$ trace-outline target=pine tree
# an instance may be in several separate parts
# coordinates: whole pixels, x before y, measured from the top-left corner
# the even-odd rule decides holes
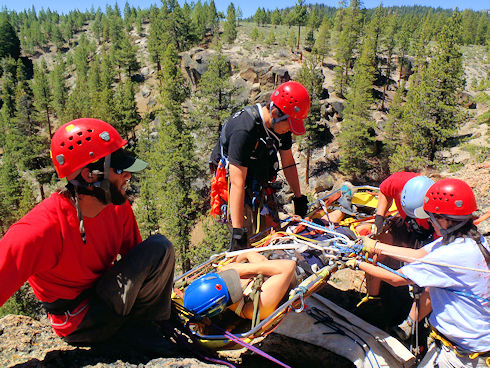
[[[383,92],[381,101],[380,110],[384,110],[386,106],[384,106],[387,88],[388,88],[391,80],[392,64],[392,59],[393,53],[395,46],[395,36],[397,32],[398,28],[398,20],[396,15],[389,15],[386,23],[386,27],[384,31],[385,36],[383,40],[384,51],[387,53],[387,61],[385,77],[385,82],[383,86]]]
[[[34,95],[34,104],[36,108],[39,112],[43,114],[42,120],[44,120],[48,129],[49,138],[52,138],[51,119],[50,114],[51,116],[52,97],[51,90],[48,79],[48,71],[44,58],[39,66],[34,68],[34,78],[32,83],[32,87]]]
[[[238,108],[235,98],[239,91],[233,84],[230,79],[231,73],[229,62],[222,52],[221,47],[218,47],[216,54],[211,57],[208,69],[202,76],[195,96],[193,100],[195,107],[192,113],[192,119],[195,123],[195,127],[200,137],[201,148],[203,152],[209,152],[212,148],[219,138],[222,126],[224,122],[232,112]]]
[[[154,153],[153,145],[155,144],[155,139],[152,135],[152,129],[150,126],[150,120],[148,114],[142,119],[137,148],[137,156],[150,163],[149,168],[141,173],[140,180],[139,196],[136,200],[135,213],[142,237],[145,238],[158,232],[160,227],[159,204],[158,204],[155,190],[159,187],[155,180],[155,176],[156,170],[153,170],[153,164],[151,161],[151,157]]]
[[[218,14],[216,8],[214,0],[211,0],[207,9],[208,9],[207,20],[208,18],[207,23],[212,33],[214,33],[216,30],[219,24]]]
[[[68,96],[68,89],[66,85],[65,78],[65,72],[66,74],[65,65],[62,56],[58,54],[54,67],[50,74],[50,85],[52,93],[52,105],[55,112],[56,117],[61,121],[64,113],[66,103]]]
[[[236,21],[236,15],[235,8],[233,4],[234,3],[230,3],[227,10],[227,16],[226,21],[224,25],[224,31],[223,35],[225,42],[229,43],[233,43],[235,40],[237,36]]]
[[[458,105],[458,99],[465,83],[462,62],[462,55],[457,45],[461,31],[461,18],[458,12],[454,12],[451,18],[447,20],[442,30],[437,36],[435,50],[431,53],[433,57],[427,66],[421,65],[416,74],[411,77],[412,82],[404,105],[400,136],[401,143],[397,148],[392,158],[392,165],[403,163],[404,168],[419,169],[435,163],[436,153],[447,144],[447,140],[455,134],[463,117]]]
[[[18,59],[20,55],[20,41],[14,28],[10,23],[7,16],[6,12],[2,12],[0,15],[0,59],[9,56],[15,59]]]
[[[9,154],[9,151],[3,153],[3,156],[0,165],[0,226],[3,235],[11,225],[18,219],[16,215],[21,198],[23,182],[18,169],[15,163],[15,158]]]
[[[312,57],[308,57],[297,75],[296,80],[305,86],[309,93],[311,104],[308,116],[304,121],[306,132],[304,137],[301,141],[301,146],[307,149],[306,150],[305,184],[309,184],[309,171],[311,150],[318,142],[319,136],[325,131],[325,127],[319,123],[321,116],[321,107],[320,98],[324,87],[322,87],[324,78],[320,68],[319,69]]]
[[[134,128],[141,122],[141,118],[138,112],[135,97],[133,83],[129,78],[117,86],[115,94],[115,100],[116,104],[115,108],[116,114],[116,121],[115,127],[121,135],[127,139],[129,139],[131,134],[133,138],[135,137]]]
[[[375,51],[377,43],[377,27],[374,20],[367,27],[362,47],[361,54],[355,65],[349,92],[347,96],[347,103],[344,113],[344,120],[341,126],[341,131],[339,135],[341,156],[340,157],[340,167],[344,172],[357,175],[360,174],[369,168],[369,164],[368,159],[373,155],[374,133],[375,122],[371,119],[369,110],[373,102],[372,88],[375,76]]]
[[[315,43],[315,41],[313,29],[310,29],[307,34],[306,38],[305,39],[305,48],[312,50]]]
[[[305,25],[307,21],[307,8],[305,4],[304,0],[296,0],[296,4],[294,8],[294,22],[298,27],[298,33],[296,49],[298,52],[299,50],[301,35],[301,26]]]
[[[385,135],[382,159],[382,167],[389,167],[392,157],[398,146],[402,144],[401,138],[401,130],[405,89],[405,82],[403,81],[400,88],[397,88],[395,95],[391,104],[385,127]],[[396,162],[391,163],[392,169],[403,166]]]
[[[339,79],[335,89],[340,96],[345,96],[351,61],[354,51],[357,46],[361,23],[362,18],[360,8],[360,2],[357,0],[351,0],[349,7],[342,12],[342,24],[339,39],[336,45],[335,56],[340,65],[338,66],[342,69],[343,77]]]
[[[282,17],[280,11],[276,8],[271,14],[271,23],[275,26],[280,25],[281,23],[281,19]]]
[[[275,34],[273,30],[270,30],[270,31],[267,38],[265,42],[268,45],[272,45],[276,43],[276,38]]]
[[[164,228],[175,247],[182,271],[190,270],[190,233],[196,216],[195,209],[197,194],[192,184],[198,176],[198,166],[194,151],[194,144],[190,129],[182,119],[182,103],[186,97],[182,92],[183,78],[177,66],[178,58],[174,44],[169,44],[166,51],[162,71],[161,103],[163,108],[161,114],[162,122],[158,132],[158,139],[149,155],[150,171],[147,175],[152,175],[153,189],[159,205],[159,212],[162,219]]]
[[[119,69],[125,72],[127,78],[131,78],[134,71],[137,71],[139,68],[139,63],[136,56],[137,50],[136,46],[132,42],[130,35],[124,31],[124,34],[120,37],[118,41],[113,44],[113,52],[114,60]],[[122,76],[119,76],[120,81]]]
[[[323,65],[325,55],[328,55],[330,48],[330,23],[325,15],[321,24],[313,49],[313,53],[321,57],[321,64]]]

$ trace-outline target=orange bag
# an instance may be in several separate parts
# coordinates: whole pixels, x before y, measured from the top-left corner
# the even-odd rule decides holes
[[[214,177],[211,182],[211,208],[210,215],[216,215],[221,216],[222,214],[221,205],[228,202],[228,188],[226,174],[226,168],[220,164],[217,169]]]

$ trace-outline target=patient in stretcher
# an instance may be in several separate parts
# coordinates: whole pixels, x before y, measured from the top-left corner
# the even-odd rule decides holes
[[[227,308],[233,311],[241,318],[252,319],[254,308],[251,296],[254,290],[260,289],[259,302],[260,320],[265,319],[274,312],[296,280],[295,272],[296,262],[288,259],[278,259],[270,260],[261,254],[252,251],[237,255],[233,262],[221,267],[217,273],[209,273],[197,279],[189,285],[185,292],[184,299],[184,306],[196,314],[207,317],[212,317],[217,315]]]

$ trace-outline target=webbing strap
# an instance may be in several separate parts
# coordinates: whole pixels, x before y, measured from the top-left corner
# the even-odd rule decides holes
[[[254,278],[254,282],[252,286],[252,292],[250,293],[250,297],[253,301],[254,308],[253,313],[251,328],[252,329],[260,323],[260,307],[259,309],[260,301],[260,295],[262,291],[261,287],[262,287],[264,281],[264,277],[263,274],[259,274]]]

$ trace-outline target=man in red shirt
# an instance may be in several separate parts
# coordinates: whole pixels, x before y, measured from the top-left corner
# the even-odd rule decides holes
[[[7,299],[27,281],[46,310],[54,331],[66,341],[73,344],[90,344],[107,340],[121,330],[127,331],[129,326],[144,325],[149,326],[154,321],[169,320],[175,259],[173,246],[163,235],[156,235],[142,241],[133,211],[127,199],[125,190],[133,172],[142,171],[148,164],[134,157],[121,148],[127,143],[110,124],[96,119],[83,118],[66,123],[55,132],[51,144],[51,154],[58,176],[68,180],[66,188],[44,200],[10,228],[0,242],[0,278],[3,282],[0,291],[0,305],[4,304]]]

